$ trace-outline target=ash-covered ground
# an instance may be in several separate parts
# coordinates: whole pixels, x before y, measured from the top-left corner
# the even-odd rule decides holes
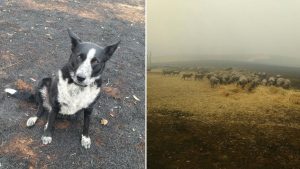
[[[110,168],[144,168],[145,139],[144,78],[144,42],[145,38],[144,19],[144,0],[109,0],[101,1],[93,0],[89,1],[79,0],[0,0],[0,116],[0,168]],[[107,87],[107,92],[102,92],[99,100],[95,106],[90,126],[90,135],[92,142],[91,148],[87,150],[81,147],[80,140],[83,122],[82,115],[77,119],[60,119],[56,122],[52,143],[48,145],[42,145],[41,139],[45,120],[39,120],[35,127],[28,129],[25,124],[28,117],[36,113],[36,105],[10,98],[3,92],[6,87],[29,89],[36,85],[38,80],[46,76],[53,76],[67,61],[70,54],[70,41],[66,29],[71,28],[82,40],[94,42],[104,46],[121,40],[121,45],[107,65],[103,79],[103,87]],[[100,125],[101,118],[109,120],[107,125]],[[139,97],[139,102],[133,96]],[[35,83],[31,78],[36,79]]]

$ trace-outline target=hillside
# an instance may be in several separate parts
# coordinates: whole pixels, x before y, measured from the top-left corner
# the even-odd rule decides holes
[[[292,168],[300,165],[300,138],[300,92],[293,90],[285,90],[281,88],[261,86],[250,93],[239,88],[234,85],[223,85],[214,89],[210,88],[209,82],[206,80],[199,81],[187,80],[182,80],[178,77],[164,77],[159,73],[148,73],[148,151],[150,168],[196,168],[235,168]],[[172,164],[167,167],[163,164]]]

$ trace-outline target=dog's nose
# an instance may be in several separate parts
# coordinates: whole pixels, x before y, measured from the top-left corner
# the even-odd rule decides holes
[[[85,80],[85,77],[78,75],[77,74],[77,79],[80,83],[81,82]]]

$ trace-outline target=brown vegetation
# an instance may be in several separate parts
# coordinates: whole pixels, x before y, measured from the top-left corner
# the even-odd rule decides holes
[[[209,84],[209,80],[195,81],[185,81],[175,77],[164,77],[160,74],[148,73],[148,156],[148,160],[149,168],[170,168],[174,167],[183,168],[285,168],[292,168],[300,165],[300,142],[299,138],[300,134],[300,92],[293,90],[286,90],[281,88],[264,86],[260,86],[251,92],[245,91],[235,85],[222,85],[212,89]]]

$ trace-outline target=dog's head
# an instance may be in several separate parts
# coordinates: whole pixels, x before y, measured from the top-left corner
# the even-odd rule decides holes
[[[90,85],[92,83],[96,80],[100,78],[103,71],[105,67],[105,63],[109,60],[119,45],[120,41],[118,43],[104,47],[102,47],[94,43],[88,42],[84,42],[74,33],[68,28],[69,37],[70,35],[72,45],[71,49],[72,51],[71,55],[69,59],[68,68],[69,66],[70,75],[72,79],[77,85],[84,86]]]

